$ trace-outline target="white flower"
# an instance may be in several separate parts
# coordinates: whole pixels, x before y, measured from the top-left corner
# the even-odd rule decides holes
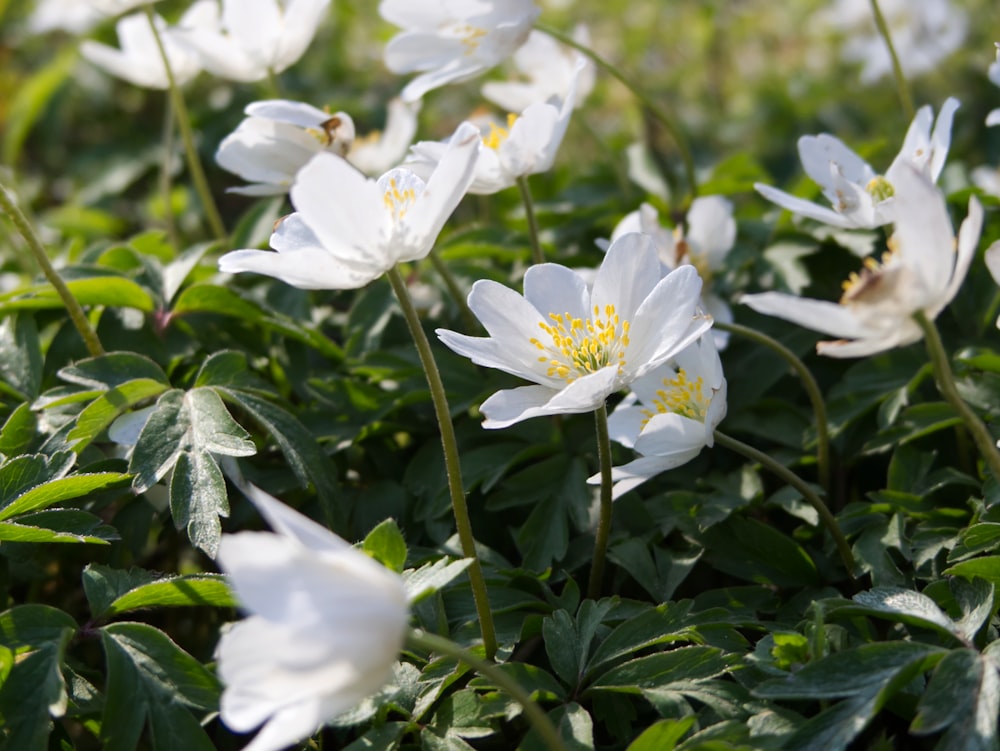
[[[460,0],[425,2],[417,0],[382,0],[378,6],[382,18],[404,29],[387,44],[384,55],[387,68],[396,73],[422,72],[404,88],[401,95],[404,101],[415,101],[431,90],[452,82],[468,80],[491,68],[510,55],[525,41],[540,10],[533,0]]]
[[[880,261],[869,258],[860,273],[854,274],[844,284],[844,293],[839,303],[800,298],[775,292],[743,296],[741,301],[760,313],[775,316],[836,337],[836,341],[819,342],[817,353],[837,358],[866,356],[917,341],[922,338],[922,331],[911,316],[920,310],[932,321],[952,299],[961,285],[978,243],[983,217],[982,207],[974,197],[970,198],[968,216],[962,224],[956,241],[943,195],[925,175],[911,169],[902,171],[896,183],[895,230],[889,242],[889,250]]]
[[[469,306],[491,336],[471,337],[440,328],[436,333],[445,345],[479,365],[497,368],[538,384],[496,392],[481,405],[485,428],[501,428],[528,418],[543,415],[589,412],[598,408],[609,395],[621,389],[679,352],[710,326],[710,320],[696,311],[702,284],[693,266],[681,267],[661,279],[659,262],[651,239],[636,233],[619,238],[610,248],[595,278],[592,291],[576,271],[550,262],[530,267],[524,276],[524,297],[492,280],[477,280],[468,297]]]
[[[649,235],[654,241],[661,262],[666,272],[686,263],[695,266],[703,281],[702,308],[715,320],[730,324],[733,320],[731,308],[723,299],[711,291],[713,275],[725,269],[725,260],[735,241],[737,229],[731,202],[720,196],[702,196],[693,201],[685,219],[686,228],[679,226],[670,231],[660,224],[657,209],[644,202],[639,209],[626,215],[613,230],[611,237],[612,243],[624,234],[639,232]],[[720,350],[726,347],[729,336],[728,332],[713,329],[714,344]]]
[[[312,40],[327,11],[330,0],[286,0],[283,4],[276,0],[222,0],[221,13],[216,24],[208,23],[185,31],[181,38],[200,55],[202,65],[208,71],[223,78],[240,82],[253,82],[281,72],[298,61]],[[219,16],[219,4],[215,2],[215,13]]]
[[[560,44],[543,32],[532,31],[527,40],[514,54],[512,59],[519,73],[526,77],[527,81],[491,81],[484,84],[481,90],[483,96],[508,112],[521,112],[534,103],[548,101],[553,98],[563,101],[576,81],[575,106],[579,106],[593,88],[595,80],[595,67],[591,61],[575,49]],[[574,33],[574,40],[589,47],[590,39],[586,26],[578,25]],[[582,69],[577,73],[578,65]]]
[[[403,643],[409,619],[408,598],[402,579],[337,536],[253,486],[244,489],[275,532],[246,532],[223,536],[217,558],[249,616],[224,632],[217,648],[218,671],[225,688],[221,700],[221,719],[232,730],[245,733],[263,725],[245,751],[279,751],[313,734],[321,725],[357,705],[389,681]]]
[[[633,393],[609,416],[609,434],[612,440],[636,451],[640,457],[622,466],[613,468],[612,477],[614,484],[612,495],[614,500],[659,473],[681,466],[698,455],[703,447],[714,445],[714,431],[726,413],[726,396],[727,386],[719,356],[711,336],[705,335],[682,351],[671,361],[633,382]],[[599,473],[588,480],[591,484],[599,484],[601,480]]]
[[[391,99],[387,106],[387,117],[384,131],[375,131],[356,137],[346,157],[349,162],[367,175],[377,176],[400,164],[403,160],[412,142],[417,130],[417,118],[421,105],[420,101],[405,103],[399,97]]]
[[[277,253],[257,250],[238,250],[225,254],[219,261],[220,270],[230,273],[248,271],[270,275],[303,289],[348,289],[362,287],[398,263],[423,258],[429,252],[441,228],[464,195],[471,180],[479,143],[478,130],[469,123],[459,128],[455,140],[426,182],[406,169],[392,169],[377,181],[366,178],[340,157],[326,153],[318,154],[298,173],[289,197],[297,211],[279,224],[270,241]]]
[[[863,160],[838,139],[832,135],[805,136],[799,139],[798,148],[804,171],[815,182],[821,186],[823,193],[834,207],[828,208],[759,183],[753,187],[766,198],[793,212],[841,228],[874,228],[894,221],[895,184],[902,173],[916,167],[935,183],[943,168],[950,144],[953,115],[959,104],[956,99],[950,98],[945,101],[931,132],[933,116],[930,106],[923,106],[917,113],[908,130],[902,147],[884,176],[878,174]]]
[[[43,33],[55,30],[65,31],[74,34],[82,34],[89,30],[104,18],[104,14],[97,9],[79,0],[39,0],[27,21],[27,28],[32,33]]]
[[[996,86],[1000,86],[1000,44],[996,44],[997,49],[996,54],[996,60],[990,64],[988,71],[989,80]],[[991,127],[1000,124],[1000,107],[989,112],[985,124]]]
[[[72,0],[75,4],[88,6],[101,14],[108,16],[115,16],[140,6],[148,4],[158,0]]]

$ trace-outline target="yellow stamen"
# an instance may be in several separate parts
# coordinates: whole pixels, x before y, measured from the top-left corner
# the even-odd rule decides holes
[[[572,382],[577,378],[613,365],[617,367],[619,373],[623,372],[626,362],[626,351],[629,344],[630,321],[621,321],[614,306],[609,304],[604,307],[603,314],[599,306],[594,306],[591,319],[574,318],[569,313],[561,314],[553,313],[549,315],[550,323],[541,320],[538,325],[547,337],[530,338],[529,342],[543,353],[537,360],[548,365],[546,375]]]
[[[704,380],[702,376],[692,381],[682,367],[672,379],[664,378],[662,382],[664,388],[657,390],[651,404],[654,409],[641,409],[645,417],[642,423],[643,428],[654,415],[673,413],[699,421],[704,423],[712,397],[706,396]]]
[[[879,175],[871,179],[865,187],[866,192],[877,202],[886,200],[894,195],[894,186],[883,176]]]
[[[393,212],[394,216],[397,220],[403,218],[416,197],[415,191],[411,188],[400,190],[395,179],[390,179],[388,189],[386,189],[383,195],[383,199],[385,207]]]
[[[507,127],[501,127],[492,121],[489,125],[491,131],[482,138],[482,143],[489,148],[496,150],[506,141],[510,134],[510,130],[517,119],[517,115],[511,113],[507,115]]]

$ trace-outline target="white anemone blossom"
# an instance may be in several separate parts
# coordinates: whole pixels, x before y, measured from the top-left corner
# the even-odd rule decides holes
[[[181,37],[199,56],[204,69],[217,76],[237,82],[253,82],[281,72],[297,62],[311,42],[328,9],[330,0],[239,0],[221,0],[221,11],[217,1],[213,2],[215,18],[214,22],[187,29]]]
[[[403,29],[386,46],[384,56],[387,67],[394,73],[422,72],[409,82],[400,95],[405,101],[415,101],[431,90],[450,83],[468,80],[493,67],[513,53],[526,39],[540,11],[533,0],[458,0],[422,2],[415,0],[381,0],[378,11],[385,20]]]
[[[40,0],[34,7],[32,13],[28,16],[26,26],[29,33],[40,34],[58,30],[64,31],[72,34],[84,34],[104,19],[105,14],[94,7],[79,0]]]
[[[1000,44],[996,44],[997,49],[996,54],[996,59],[990,65],[988,69],[988,76],[990,81],[996,86],[1000,86]],[[985,122],[987,126],[991,126],[1000,125],[1000,107],[990,111]]]
[[[703,196],[695,199],[686,215],[684,225],[669,229],[662,226],[656,208],[644,202],[639,209],[628,214],[618,223],[611,235],[611,242],[628,233],[639,232],[649,235],[653,240],[665,273],[684,264],[694,265],[703,280],[702,308],[715,320],[730,324],[734,320],[730,306],[711,290],[713,276],[725,268],[725,260],[735,241],[737,229],[732,203],[721,196]],[[721,350],[727,346],[729,333],[721,330],[712,330],[715,346]]]
[[[686,348],[670,361],[632,383],[632,392],[610,416],[608,423],[610,438],[640,454],[638,458],[612,470],[613,489],[612,496],[614,500],[659,473],[681,466],[697,456],[703,447],[714,445],[714,430],[725,416],[727,386],[719,356],[712,337],[706,335]],[[587,481],[592,484],[599,484],[601,480],[599,473]]]
[[[383,130],[374,130],[356,137],[346,157],[349,162],[367,175],[377,176],[402,163],[417,131],[417,118],[421,105],[420,101],[408,103],[396,96],[388,102],[385,126]]]
[[[889,249],[880,260],[869,258],[860,272],[853,274],[843,285],[844,291],[839,303],[801,298],[777,292],[747,295],[740,300],[760,313],[777,317],[839,338],[818,343],[817,353],[839,358],[866,356],[921,340],[923,332],[912,316],[919,311],[932,321],[954,297],[963,281],[979,240],[983,217],[982,207],[974,197],[970,198],[968,214],[955,238],[943,195],[925,175],[910,169],[901,172],[897,181],[894,231],[888,243]]]
[[[341,158],[329,153],[318,154],[298,173],[289,195],[296,212],[281,221],[269,241],[276,252],[246,249],[229,252],[218,261],[222,272],[252,272],[266,274],[303,289],[352,289],[364,286],[400,262],[419,260],[427,255],[445,222],[464,195],[472,178],[476,154],[480,146],[478,131],[471,123],[461,126],[454,141],[426,182],[408,170],[395,168],[376,180],[367,178]]]
[[[389,682],[404,641],[409,619],[408,597],[402,578],[316,523],[251,485],[245,490],[274,532],[243,532],[222,537],[217,560],[229,578],[247,617],[223,633],[217,649],[218,671],[224,686],[220,710],[222,721],[235,732],[247,732],[262,727],[245,751],[279,751],[312,735],[323,724],[351,709]]]
[[[106,16],[115,16],[126,12],[140,6],[150,4],[150,2],[157,2],[157,0],[72,0],[73,4],[86,6]]]
[[[833,135],[803,136],[797,144],[805,173],[821,187],[832,208],[819,205],[758,182],[754,188],[767,199],[792,212],[841,228],[874,228],[894,221],[895,185],[902,173],[917,168],[935,183],[943,168],[950,144],[953,115],[959,104],[955,98],[948,98],[943,105],[935,123],[930,106],[924,106],[916,114],[906,134],[903,145],[884,176],[876,173],[873,168]]]
[[[622,389],[672,357],[702,334],[712,322],[697,309],[702,284],[694,267],[684,265],[661,278],[659,261],[651,239],[638,233],[623,236],[610,247],[591,288],[576,271],[551,262],[530,267],[524,277],[524,296],[492,280],[477,280],[469,295],[468,304],[490,336],[473,337],[442,329],[436,331],[443,344],[479,365],[496,368],[533,382],[533,385],[496,392],[481,405],[485,428],[501,428],[535,416],[587,412],[598,409],[609,395]]]

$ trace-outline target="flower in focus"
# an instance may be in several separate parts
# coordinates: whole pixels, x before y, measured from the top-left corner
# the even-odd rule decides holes
[[[366,178],[343,159],[328,153],[317,154],[297,175],[289,196],[296,212],[282,220],[269,240],[276,252],[247,249],[228,252],[219,261],[220,270],[231,273],[248,271],[269,275],[303,289],[352,289],[364,286],[400,262],[426,257],[443,225],[465,193],[471,181],[479,144],[478,129],[467,123],[459,129],[450,147],[426,182],[407,169],[393,169],[377,180]]]
[[[697,456],[703,447],[713,445],[715,429],[725,416],[727,387],[720,359],[712,337],[706,335],[680,352],[670,361],[632,383],[632,393],[609,417],[609,434],[612,440],[636,451],[640,457],[622,466],[613,468],[612,477],[615,484],[611,496],[615,499],[659,473],[681,466]],[[592,484],[600,484],[599,473],[587,481]]]
[[[331,532],[250,485],[245,490],[275,532],[245,532],[223,536],[217,558],[249,616],[224,632],[217,648],[218,672],[224,686],[220,711],[223,722],[235,732],[248,732],[263,725],[245,751],[279,751],[313,734],[321,725],[359,704],[390,680],[403,643],[410,615],[407,595],[402,579]]]
[[[997,47],[996,58],[990,65],[988,71],[989,80],[996,86],[1000,86],[1000,43],[996,44]],[[1000,124],[1000,107],[991,111],[988,115],[985,122],[987,126],[994,126]]]
[[[533,0],[455,0],[447,3],[412,0],[381,0],[378,11],[384,19],[404,29],[389,41],[384,54],[387,67],[394,73],[422,72],[403,89],[401,96],[404,101],[415,101],[431,90],[452,82],[468,80],[491,68],[510,55],[525,41],[540,10]]]
[[[943,195],[924,174],[909,168],[900,172],[896,185],[894,232],[889,241],[889,249],[879,261],[869,258],[860,272],[853,274],[843,285],[844,292],[839,303],[801,298],[777,292],[747,295],[741,300],[753,309],[837,337],[836,341],[819,342],[817,353],[839,358],[867,356],[922,339],[922,330],[911,316],[920,310],[932,321],[956,294],[963,280],[978,243],[983,217],[982,207],[974,197],[970,198],[968,215],[955,238]]]
[[[664,270],[668,271],[685,264],[694,265],[703,280],[702,308],[715,320],[730,323],[733,319],[731,308],[723,299],[711,291],[713,275],[725,268],[725,260],[735,241],[737,229],[731,202],[720,196],[702,196],[693,201],[685,219],[685,225],[669,230],[660,224],[657,209],[645,203],[622,219],[612,232],[611,242],[628,233],[639,232],[649,235],[653,240]],[[714,344],[720,350],[726,347],[729,336],[728,332],[713,329]]]
[[[473,337],[442,329],[436,331],[443,344],[477,364],[499,369],[537,384],[496,392],[481,405],[485,428],[501,428],[534,416],[586,412],[599,408],[609,396],[660,365],[700,336],[710,325],[710,319],[698,312],[701,282],[693,266],[680,267],[662,278],[653,241],[639,233],[623,236],[610,247],[590,289],[580,275],[565,266],[548,263],[530,267],[524,277],[524,296],[490,279],[475,282],[467,302],[490,336]]]
[[[758,182],[754,188],[769,200],[788,210],[833,226],[845,228],[874,228],[894,221],[895,186],[902,173],[916,167],[935,183],[943,168],[950,144],[953,115],[959,104],[955,98],[947,98],[931,131],[933,116],[930,106],[921,107],[908,129],[902,148],[883,177],[837,138],[828,134],[800,137],[798,148],[804,171],[820,187],[833,208],[827,208]]]
[[[948,0],[880,0],[879,5],[891,33],[894,45],[905,74],[909,77],[936,69],[939,63],[962,45],[968,30],[968,13]],[[847,61],[863,63],[861,79],[866,85],[892,73],[892,61],[885,44],[874,23],[870,0],[835,0],[819,17],[820,23],[845,35],[841,56]]]
[[[254,82],[283,71],[299,60],[312,40],[319,25],[327,11],[330,0],[291,0],[281,3],[277,0],[221,0],[221,16],[218,2],[213,2],[217,22],[203,24],[186,30],[181,37],[199,56],[204,69],[223,78],[239,82]]]
[[[575,83],[575,106],[579,106],[593,88],[595,80],[595,68],[593,63],[578,51],[560,44],[543,32],[532,31],[527,40],[514,54],[512,60],[519,73],[526,77],[527,81],[490,81],[482,86],[482,96],[508,112],[520,112],[535,103],[548,101],[553,98],[564,101]],[[579,25],[574,32],[574,39],[584,45],[590,45],[589,34],[585,26]]]

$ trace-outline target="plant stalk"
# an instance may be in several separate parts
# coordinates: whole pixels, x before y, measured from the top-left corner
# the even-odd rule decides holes
[[[870,0],[870,4],[877,29],[886,45],[892,64],[893,73],[900,102],[909,120],[912,120],[915,114],[915,109],[906,78],[894,45],[888,25],[879,5],[879,0]]]
[[[435,269],[442,279],[450,295],[457,305],[466,333],[471,333],[479,330],[479,322],[469,307],[467,300],[456,279],[447,265],[437,252],[435,248],[429,252],[428,257]]]
[[[541,264],[545,262],[544,254],[540,244],[538,223],[534,208],[534,204],[527,177],[521,176],[517,178],[517,183],[525,210],[531,244],[532,256],[532,264]]]
[[[601,480],[598,524],[595,537],[595,546],[588,587],[588,598],[595,600],[600,597],[607,550],[613,516],[612,481],[612,462],[606,405],[602,404],[595,412],[595,420]]]

